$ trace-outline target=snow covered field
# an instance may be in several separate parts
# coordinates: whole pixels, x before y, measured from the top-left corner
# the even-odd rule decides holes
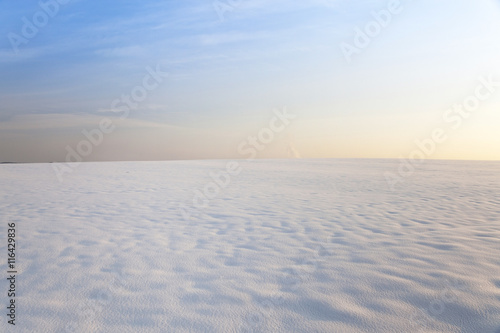
[[[500,333],[500,163],[428,161],[391,191],[383,173],[397,171],[399,161],[380,160],[259,160],[240,163],[241,172],[220,180],[224,188],[211,187],[214,198],[205,201],[199,193],[213,181],[211,175],[226,170],[227,161],[83,163],[59,183],[51,164],[0,165],[1,252],[3,256],[0,288],[2,309],[1,332],[395,332],[449,332]],[[7,222],[15,222],[18,266],[15,328],[7,324]]]

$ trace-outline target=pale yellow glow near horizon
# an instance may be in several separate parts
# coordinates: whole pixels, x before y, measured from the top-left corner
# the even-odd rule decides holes
[[[498,107],[494,104],[480,109],[467,119],[456,129],[441,120],[440,111],[437,115],[413,116],[403,115],[336,117],[298,121],[291,129],[295,134],[295,144],[302,157],[325,158],[407,158],[416,150],[422,150],[426,159],[481,160],[500,160],[500,115],[496,111]],[[435,146],[428,141],[432,139],[432,132],[437,129],[442,129],[446,138],[443,142],[435,142]],[[426,142],[428,149],[434,148],[430,153],[421,148]]]

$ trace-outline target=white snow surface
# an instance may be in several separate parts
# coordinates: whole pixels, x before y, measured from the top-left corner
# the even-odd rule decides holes
[[[239,161],[242,171],[204,207],[193,206],[195,189],[202,189],[213,180],[209,174],[224,171],[228,161],[187,161],[82,163],[59,182],[51,164],[26,164],[0,165],[0,203],[2,239],[0,249],[3,254],[0,288],[2,308],[1,332],[399,332],[453,332],[500,333],[500,162],[426,161],[391,190],[383,173],[397,171],[400,162],[395,160],[301,160]],[[16,327],[7,324],[7,222],[16,222],[17,260]]]

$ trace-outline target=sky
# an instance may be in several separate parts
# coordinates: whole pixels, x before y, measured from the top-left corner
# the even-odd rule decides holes
[[[371,158],[500,160],[500,1],[496,0],[356,0],[274,0],[92,1],[72,0],[0,1],[0,162],[61,162],[134,160],[293,158]]]

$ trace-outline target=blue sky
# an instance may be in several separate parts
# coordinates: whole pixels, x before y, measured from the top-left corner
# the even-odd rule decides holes
[[[415,149],[415,140],[427,139],[434,128],[445,126],[450,139],[440,145],[428,158],[474,159],[500,159],[498,126],[499,122],[500,91],[493,93],[456,130],[443,123],[443,113],[472,94],[479,83],[478,78],[492,76],[500,79],[500,8],[498,0],[400,1],[400,12],[391,16],[390,23],[370,40],[370,44],[347,61],[340,46],[344,43],[353,44],[357,27],[362,30],[374,19],[373,13],[387,10],[391,1],[366,0],[354,1],[340,0],[264,1],[260,0],[134,1],[115,1],[101,2],[72,0],[58,2],[57,12],[14,52],[12,34],[23,37],[23,18],[31,22],[43,9],[37,1],[1,1],[0,32],[0,161],[65,161],[69,146],[74,150],[85,137],[81,131],[96,129],[103,118],[111,119],[116,126],[83,160],[174,159],[199,158],[244,158],[238,151],[238,146],[267,126],[276,109],[286,109],[298,117],[259,152],[259,157],[290,157],[290,146],[301,157],[365,157],[396,158],[410,154]],[[141,85],[149,67],[169,73],[123,120],[111,103]]]

